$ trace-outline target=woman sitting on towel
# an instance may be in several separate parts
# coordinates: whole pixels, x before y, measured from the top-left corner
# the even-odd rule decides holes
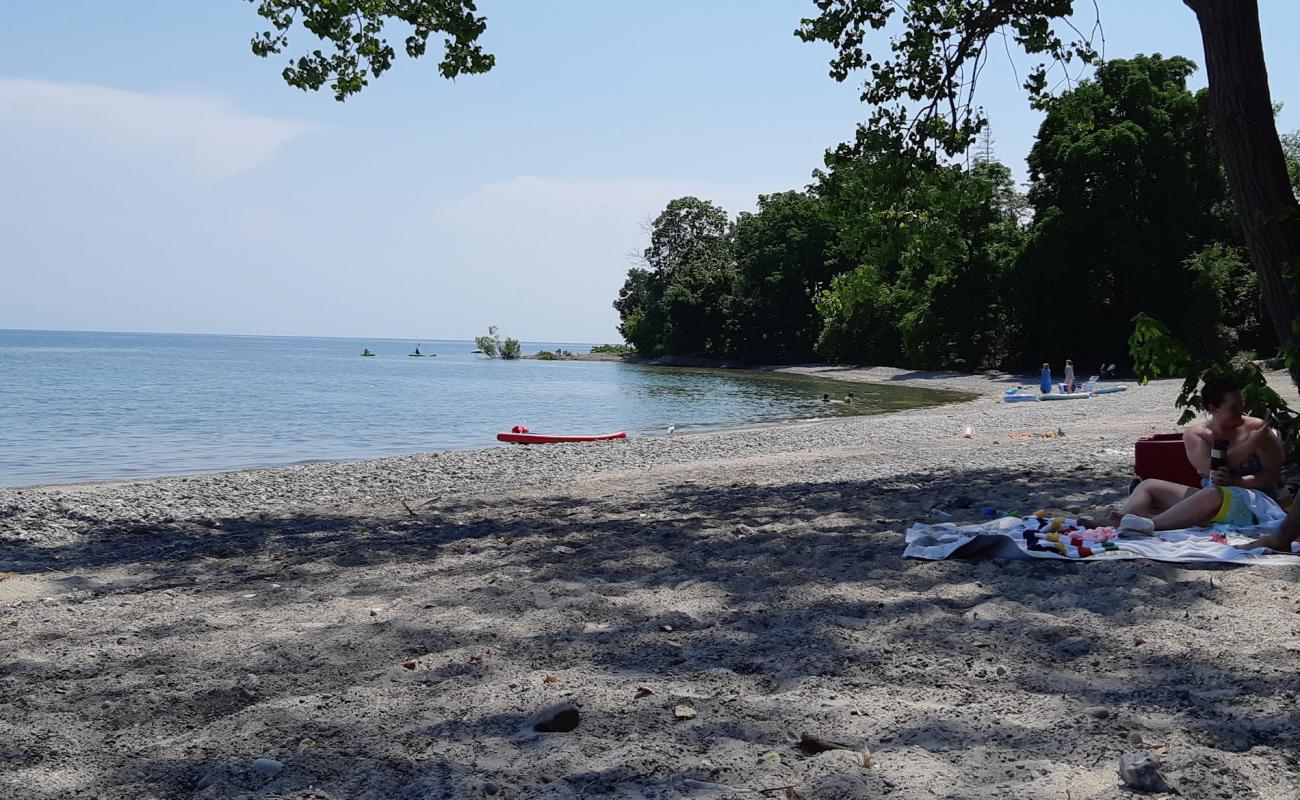
[[[1279,484],[1283,450],[1277,434],[1260,419],[1244,415],[1244,404],[1238,388],[1230,378],[1208,380],[1200,393],[1209,419],[1186,428],[1183,438],[1188,459],[1202,477],[1200,490],[1160,479],[1146,479],[1139,484],[1122,508],[1120,528],[1140,532],[1180,529],[1221,523],[1233,526],[1248,527],[1263,521],[1278,519],[1284,514],[1271,495]],[[1211,470],[1211,449],[1215,441],[1227,441],[1226,466]]]

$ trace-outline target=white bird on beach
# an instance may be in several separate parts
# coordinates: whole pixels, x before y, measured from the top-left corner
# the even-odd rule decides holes
[[[667,434],[669,435],[673,434],[676,429],[676,425],[670,425],[667,429]]]

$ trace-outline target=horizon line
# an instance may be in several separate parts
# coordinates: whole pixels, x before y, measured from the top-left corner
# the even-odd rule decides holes
[[[474,343],[475,338],[425,337],[356,336],[289,334],[199,332],[119,330],[81,329],[13,328],[0,328],[0,333],[12,332],[23,333],[68,333],[101,334],[152,335],[257,338],[322,339],[368,341],[418,342],[433,341]],[[521,343],[564,344],[597,346],[605,342],[568,341],[549,339],[521,339]]]

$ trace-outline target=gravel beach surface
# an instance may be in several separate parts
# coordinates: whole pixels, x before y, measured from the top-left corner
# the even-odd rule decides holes
[[[515,447],[135,481],[0,490],[0,798],[400,798],[521,797],[1126,798],[1116,770],[1123,754],[1144,750],[1164,760],[1163,773],[1186,797],[1300,797],[1300,717],[1296,709],[1300,600],[1295,569],[1197,569],[1150,563],[904,562],[904,529],[942,507],[962,521],[981,507],[1075,511],[1121,501],[1129,485],[1134,438],[1173,429],[1178,382],[1161,382],[1087,400],[1003,405],[997,397],[1018,378],[809,367],[825,377],[969,391],[977,400],[901,413],[595,444]],[[1295,403],[1295,392],[1281,375],[1274,383]]]

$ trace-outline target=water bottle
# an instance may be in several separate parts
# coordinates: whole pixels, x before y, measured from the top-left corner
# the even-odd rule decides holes
[[[1228,449],[1230,443],[1226,440],[1215,440],[1210,451],[1210,467],[1212,472],[1227,466],[1227,461],[1226,456]]]

